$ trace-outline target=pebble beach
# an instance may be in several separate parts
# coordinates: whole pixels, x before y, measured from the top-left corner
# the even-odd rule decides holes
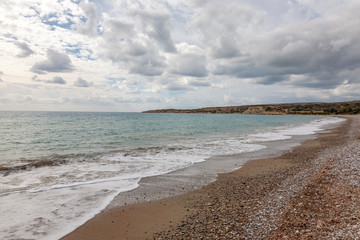
[[[198,190],[165,199],[115,208],[103,212],[72,233],[64,237],[64,239],[119,239],[360,239],[360,159],[360,116],[347,116],[348,121],[333,130],[319,134],[316,139],[309,140],[278,157],[248,161],[242,168],[230,173],[220,174],[216,181]]]

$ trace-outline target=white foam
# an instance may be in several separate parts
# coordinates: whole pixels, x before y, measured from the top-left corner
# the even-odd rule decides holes
[[[118,193],[136,188],[139,180],[144,177],[164,174],[179,169],[186,167],[198,162],[204,161],[209,157],[216,155],[238,153],[258,150],[265,147],[260,145],[243,143],[241,139],[231,138],[227,139],[205,139],[201,141],[187,142],[180,145],[172,145],[156,148],[150,148],[128,154],[118,153],[84,161],[69,160],[67,164],[56,166],[47,166],[39,168],[34,168],[28,171],[16,172],[0,179],[0,204],[5,211],[0,217],[0,221],[7,224],[2,224],[0,228],[0,239],[16,238],[56,239],[75,229],[104,208]]]
[[[204,161],[211,156],[233,154],[256,151],[266,147],[256,142],[273,141],[289,139],[291,136],[313,134],[322,130],[330,124],[336,124],[344,120],[339,118],[322,118],[305,124],[273,128],[266,128],[260,132],[243,136],[189,140],[184,140],[176,145],[161,146],[157,148],[151,148],[111,154],[83,161],[77,159],[69,160],[67,164],[56,166],[48,166],[10,174],[1,178],[0,183],[0,205],[2,210],[0,232],[0,239],[34,238],[39,239],[56,239],[72,231],[106,207],[109,203],[118,193],[136,188],[140,179],[145,177],[163,174],[189,166],[195,163]]]
[[[324,130],[329,127],[329,125],[337,124],[347,120],[340,118],[330,117],[326,117],[324,118],[312,121],[310,123],[295,127],[291,127],[280,130],[280,133],[286,135],[293,135],[291,136],[300,135],[309,135],[314,134],[320,131]]]
[[[270,129],[266,129],[261,132],[247,135],[245,141],[243,142],[252,143],[256,142],[277,141],[289,139],[293,136],[308,135],[312,135],[324,130],[328,128],[332,125],[334,126],[346,120],[342,118],[332,117],[323,117],[325,118],[318,119],[304,124],[298,125],[290,125],[281,127],[277,127]]]
[[[123,180],[108,182],[96,183],[89,185],[81,185],[68,188],[55,188],[50,191],[43,191],[32,193],[26,192],[9,194],[1,197],[0,201],[2,209],[2,213],[0,217],[1,224],[0,239],[27,239],[31,238],[38,239],[58,239],[75,228],[81,225],[94,216],[107,206],[110,202],[119,192],[131,190],[137,187],[139,179]]]
[[[285,135],[278,133],[280,132],[260,132],[262,133],[251,134],[247,135],[246,139],[243,141],[246,142],[250,143],[255,142],[259,142],[276,141],[289,139],[292,137],[290,136]]]

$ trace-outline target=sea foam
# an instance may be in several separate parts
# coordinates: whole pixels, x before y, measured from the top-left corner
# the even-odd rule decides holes
[[[35,238],[40,239],[56,239],[70,232],[104,209],[119,192],[129,191],[138,187],[141,178],[164,174],[202,162],[213,156],[226,155],[231,155],[260,150],[266,148],[261,142],[286,140],[296,135],[307,135],[316,133],[325,129],[334,124],[340,123],[343,119],[325,117],[303,123],[290,123],[280,126],[267,126],[257,127],[250,131],[209,135],[198,137],[190,137],[189,133],[165,144],[135,147],[95,155],[83,156],[70,155],[50,158],[44,160],[45,164],[34,164],[34,162],[25,162],[29,167],[14,167],[19,165],[18,161],[13,167],[9,166],[3,172],[0,182],[0,203],[2,214],[0,218],[0,238],[7,239]]]

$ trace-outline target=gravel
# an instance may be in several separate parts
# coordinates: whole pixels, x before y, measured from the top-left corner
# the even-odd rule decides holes
[[[312,146],[300,147],[279,157],[292,165],[267,173],[249,177],[230,175],[226,177],[219,177],[217,181],[198,191],[195,198],[188,200],[188,215],[181,223],[165,231],[156,234],[153,239],[360,239],[360,117],[356,116],[346,117],[350,120],[337,130],[339,134],[330,134],[317,140],[320,144]]]

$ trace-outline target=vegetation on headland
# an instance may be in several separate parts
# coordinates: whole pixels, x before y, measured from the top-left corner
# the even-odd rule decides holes
[[[350,102],[319,103],[304,103],[282,104],[274,104],[252,105],[235,106],[221,107],[210,107],[195,109],[168,109],[152,110],[146,111],[143,113],[197,113],[220,114],[257,114],[272,115],[295,114],[324,115],[339,115],[360,114],[360,101],[352,101]]]

